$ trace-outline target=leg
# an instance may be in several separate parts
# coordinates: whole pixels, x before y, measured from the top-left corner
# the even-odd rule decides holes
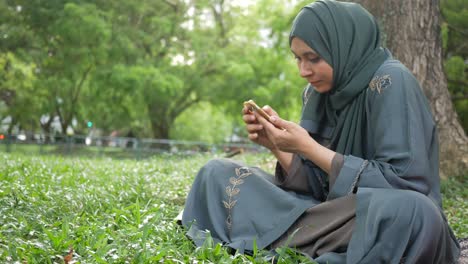
[[[259,248],[263,248],[270,244],[286,231],[304,211],[318,202],[311,198],[284,191],[272,182],[272,176],[258,168],[245,166],[232,160],[217,159],[211,161],[202,168],[198,174],[187,198],[182,220],[183,225],[190,228],[188,234],[198,246],[202,245],[206,237],[206,230],[208,230],[215,241],[220,242],[241,252],[254,249],[253,242]]]
[[[451,239],[447,225],[438,207],[427,197],[415,191],[374,189],[370,195],[362,199],[357,211],[357,220],[356,231],[351,240],[348,250],[348,263],[451,263],[450,241]]]

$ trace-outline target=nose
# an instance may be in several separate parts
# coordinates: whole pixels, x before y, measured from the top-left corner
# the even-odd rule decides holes
[[[300,77],[305,78],[313,74],[313,72],[310,66],[311,65],[308,65],[307,61],[301,61],[299,64]]]

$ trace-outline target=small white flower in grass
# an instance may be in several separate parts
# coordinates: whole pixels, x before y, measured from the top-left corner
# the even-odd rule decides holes
[[[46,248],[46,247],[43,243],[36,241],[34,242],[32,242],[28,243],[35,247],[38,248],[45,250]]]
[[[130,244],[130,247],[134,249],[135,249],[139,248],[139,244]]]

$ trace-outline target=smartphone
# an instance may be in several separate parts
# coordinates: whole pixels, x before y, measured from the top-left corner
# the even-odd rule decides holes
[[[251,113],[256,112],[260,114],[263,117],[270,122],[270,115],[267,113],[252,100],[248,100],[243,103]],[[285,129],[276,125],[275,126],[280,129],[285,130]]]
[[[249,101],[245,101],[244,104],[251,113],[256,112],[258,113],[267,120],[270,121],[270,115],[268,114],[252,100],[247,100]]]

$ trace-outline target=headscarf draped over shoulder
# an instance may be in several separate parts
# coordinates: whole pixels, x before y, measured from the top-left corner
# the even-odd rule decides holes
[[[290,44],[294,37],[300,38],[326,61],[333,69],[333,86],[330,92],[322,94],[318,93],[309,85],[306,89],[301,121],[301,125],[311,133],[317,133],[327,138],[331,138],[335,127],[342,125],[338,117],[338,112],[347,106],[351,112],[358,110],[358,106],[350,106],[361,92],[366,89],[374,74],[379,67],[389,56],[380,44],[380,34],[378,26],[373,16],[358,4],[326,0],[320,0],[303,7],[294,21],[290,35]]]

